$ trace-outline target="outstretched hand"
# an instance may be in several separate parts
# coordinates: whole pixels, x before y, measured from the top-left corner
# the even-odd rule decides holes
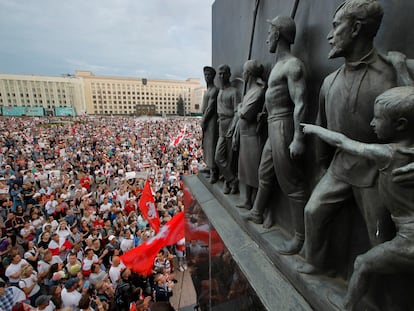
[[[401,184],[405,186],[414,186],[414,161],[412,162],[399,168],[394,169],[392,172],[393,179],[392,180],[393,182]],[[414,157],[414,149],[410,148],[401,147],[396,150],[402,154],[412,156]]]
[[[303,133],[308,134],[314,134],[319,132],[319,128],[321,127],[313,124],[301,123],[299,124],[303,127],[302,129]]]

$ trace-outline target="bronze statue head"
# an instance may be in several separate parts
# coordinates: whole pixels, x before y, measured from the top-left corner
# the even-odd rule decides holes
[[[255,77],[261,77],[263,73],[264,69],[263,65],[261,64],[256,60],[249,60],[245,62],[243,66],[243,77],[246,82],[250,76]]]
[[[344,2],[339,6],[335,12],[335,15],[341,14],[341,16],[348,19],[353,23],[357,21],[360,22],[363,27],[361,30],[366,36],[370,38],[374,38],[379,28],[384,14],[383,9],[381,5],[378,0],[349,0]]]
[[[294,21],[291,17],[287,16],[278,16],[270,20],[266,21],[270,24],[271,30],[277,31],[279,34],[279,36],[281,36],[289,42],[287,43],[293,44],[295,39],[296,33],[296,25]]]
[[[214,68],[209,66],[205,66],[203,69],[205,79],[207,83],[212,82],[214,80],[216,73],[215,69]]]
[[[229,66],[225,64],[218,66],[218,77],[222,87],[228,85],[230,82],[231,71]]]
[[[206,67],[203,67],[203,71],[204,73],[209,72],[213,74],[214,75],[216,74],[216,70],[212,67],[208,66],[204,66]]]
[[[371,47],[375,36],[381,23],[383,12],[381,5],[375,0],[350,0],[341,4],[337,9],[333,18],[332,29],[329,33],[327,38],[331,47],[329,54],[329,58],[344,57],[346,58],[354,53],[356,44],[362,46]]]

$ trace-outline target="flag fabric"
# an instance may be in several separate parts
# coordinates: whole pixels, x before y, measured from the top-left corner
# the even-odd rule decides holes
[[[220,255],[224,250],[225,247],[223,242],[217,231],[213,229],[213,230],[209,229],[209,230],[193,227],[188,223],[186,223],[187,240],[195,240],[200,241],[208,245],[210,249],[211,255],[213,257]]]
[[[185,138],[187,129],[187,125],[185,125],[183,129],[181,129],[180,133],[173,139],[172,139],[170,143],[170,147],[175,147],[179,145],[183,140]]]
[[[170,145],[171,147],[175,147],[179,145],[182,141],[184,139],[184,135],[180,133],[181,134],[179,134],[171,141]]]
[[[124,265],[137,273],[144,275],[150,275],[152,272],[154,260],[158,253],[163,247],[175,244],[184,237],[184,212],[179,212],[169,221],[162,227],[158,234],[153,237],[149,240],[131,250],[120,256],[120,258]]]
[[[155,233],[158,233],[160,229],[160,221],[159,217],[158,212],[155,206],[155,203],[151,188],[149,179],[147,179],[141,196],[139,200],[138,205],[144,218],[145,218],[153,229],[154,229]]]
[[[23,137],[28,143],[33,144],[33,137],[29,136],[25,134],[22,135]]]

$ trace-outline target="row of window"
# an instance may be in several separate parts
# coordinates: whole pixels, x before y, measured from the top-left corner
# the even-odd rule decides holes
[[[147,85],[146,83],[138,84],[113,84],[107,83],[91,82],[91,87],[94,88],[117,89],[124,89],[129,90],[137,88],[142,88],[142,87],[146,88],[159,89],[183,89],[187,88],[190,90],[187,85],[162,85],[158,84]]]
[[[162,93],[162,91],[153,93],[154,92],[150,92],[146,91],[147,92],[141,91],[136,91],[138,92],[132,91],[114,91],[112,92],[108,90],[108,91],[97,89],[99,90],[93,89],[92,88],[92,93],[95,94],[105,94],[132,95],[137,95],[141,94],[141,95],[145,94],[147,95],[151,94],[152,95]],[[181,89],[183,90],[175,90],[175,92],[171,93],[165,93],[163,94],[174,95],[174,93],[178,93],[185,92],[185,90]],[[190,89],[189,92],[191,91]]]
[[[164,97],[164,99],[169,98],[175,98],[178,96],[182,96],[184,100],[185,99],[189,99],[191,95],[182,94],[178,93],[174,94],[171,93],[155,94],[147,92],[142,92],[137,94],[133,93],[132,96],[129,93],[128,96],[124,93],[122,94],[124,99],[129,98],[129,99],[133,99],[137,98],[138,99],[147,97],[147,99],[150,95],[152,99],[155,95],[155,98],[161,97],[160,98]],[[112,97],[120,99],[121,98],[121,94],[119,91],[118,95],[114,94],[113,96],[108,94],[109,95],[94,92],[92,95],[93,98],[99,97],[100,98],[107,98],[111,99]],[[134,96],[137,95],[139,96]]]
[[[94,99],[93,102],[93,104],[108,104],[106,103],[113,104],[125,104],[123,103],[138,105],[136,104],[140,104],[140,102],[134,101],[114,101],[98,100]],[[162,105],[174,105],[174,106],[178,103],[175,101],[168,101],[164,102],[157,102],[153,104]],[[186,102],[185,103],[188,107],[190,104]]]
[[[7,93],[6,96],[9,97],[16,97],[16,93]],[[21,93],[20,92],[20,97],[30,97],[30,94],[28,93],[25,94]],[[34,96],[32,97],[37,98],[41,98],[42,96],[42,94],[36,94],[36,93],[32,95]],[[62,95],[58,94],[57,97],[59,98],[64,97],[62,98],[66,98],[66,95],[64,94]],[[47,98],[52,97],[54,97],[54,94],[46,94],[46,96]],[[0,92],[0,97],[1,99],[2,95]]]
[[[122,109],[123,106],[126,110],[128,106],[129,109],[135,108],[133,107],[138,107],[142,108],[144,106],[138,105],[129,105],[131,104],[122,106],[120,102],[120,105],[115,105],[109,104],[107,105],[106,103],[98,105],[95,101],[94,104],[94,108],[96,109],[101,107],[106,108]],[[160,109],[168,109],[175,108],[176,106],[176,104],[172,105],[171,104],[167,105],[155,105],[155,107],[157,107]]]
[[[109,110],[109,114],[129,114],[134,112],[135,113],[137,111],[131,111]],[[94,114],[108,114],[108,110],[95,110]],[[158,113],[175,114],[176,114],[176,111],[172,111],[170,110],[168,111],[161,111]],[[140,111],[141,113],[144,111]]]
[[[22,91],[27,92],[31,89],[25,85],[21,86],[17,81],[18,86],[10,82],[4,81],[5,82],[4,84],[6,92],[15,92],[15,90],[24,90]],[[71,87],[68,85],[64,85],[56,86],[54,89],[52,85],[49,86],[51,87],[50,92],[54,92],[55,91],[58,93],[66,93],[65,87]],[[44,91],[45,93],[49,93],[49,88],[36,87],[32,87],[31,90],[33,92],[40,92]]]
[[[43,108],[50,108],[50,109],[58,107],[71,107],[66,105],[61,104],[58,106],[54,105],[50,105],[44,106],[42,105]],[[14,104],[12,105],[6,105],[9,107],[23,107],[20,105]],[[28,104],[30,105],[25,105],[25,107],[37,107],[37,105],[32,105]]]
[[[57,103],[66,105],[67,103],[67,101],[65,100],[61,100],[57,101],[53,100],[46,100],[45,102],[48,103],[48,104],[52,103],[53,104]],[[10,103],[17,104],[18,101],[16,99],[8,99],[7,101],[0,98],[0,103],[7,103],[12,104]],[[32,102],[36,104],[43,104],[44,102],[44,101],[42,100],[32,100],[28,99],[27,98],[26,103],[29,104]],[[23,103],[23,101],[19,101],[19,102]]]
[[[124,97],[118,96],[119,97],[114,96],[113,99],[111,96],[105,97],[107,96],[97,96],[93,95],[92,97],[94,101],[95,100],[98,99],[102,101],[103,100],[110,99],[108,100],[117,99],[130,100],[128,101],[135,100],[157,100],[174,101],[178,98],[174,97],[161,97],[155,96],[157,97],[152,97],[146,96],[148,97],[143,97],[137,96],[139,97],[132,96],[134,97],[130,97],[122,96]],[[183,97],[184,102],[189,100],[189,98]]]

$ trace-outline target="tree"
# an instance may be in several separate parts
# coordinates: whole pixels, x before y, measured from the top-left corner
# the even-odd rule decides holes
[[[179,95],[177,102],[177,115],[182,116],[186,115],[185,114],[185,104],[183,99],[181,95]]]

